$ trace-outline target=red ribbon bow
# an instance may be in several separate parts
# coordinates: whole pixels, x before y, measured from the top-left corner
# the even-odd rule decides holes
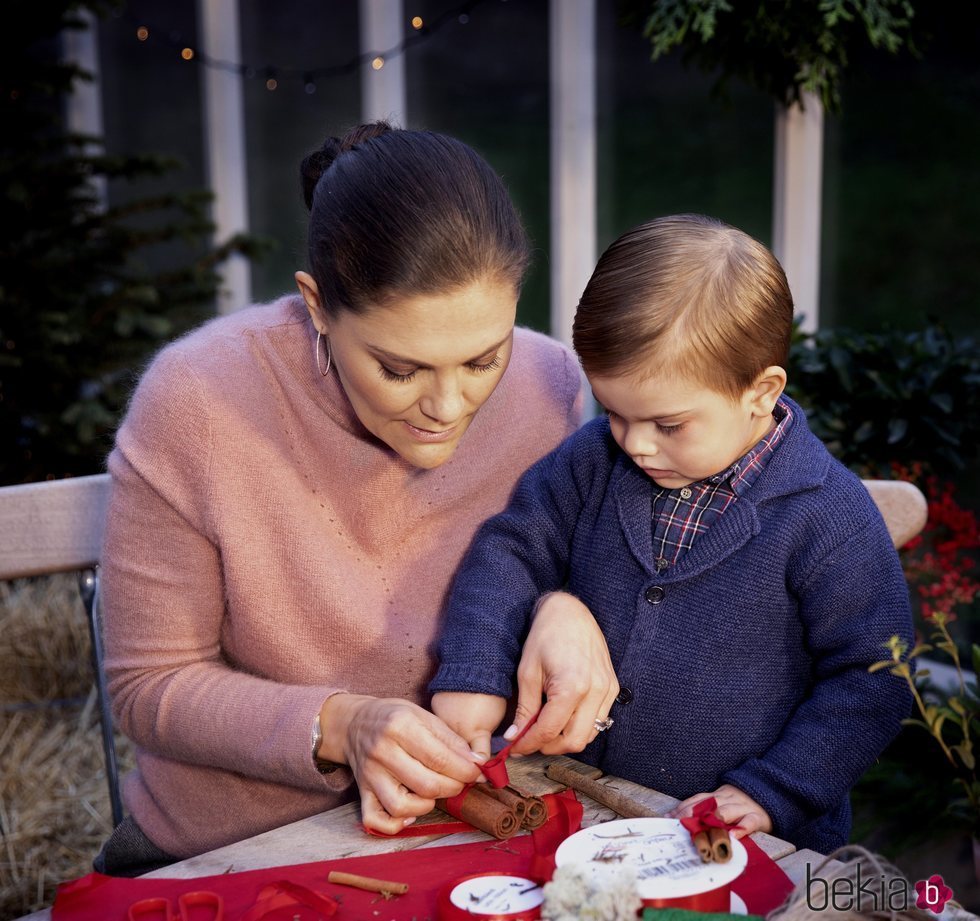
[[[680,821],[693,837],[703,831],[707,831],[711,828],[721,828],[730,830],[741,830],[741,826],[734,823],[727,823],[720,819],[716,813],[717,802],[714,796],[701,801],[693,807],[693,816],[681,818]]]

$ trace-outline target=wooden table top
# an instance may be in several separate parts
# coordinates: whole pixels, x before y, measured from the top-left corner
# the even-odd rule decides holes
[[[396,838],[379,838],[367,835],[361,825],[359,804],[350,803],[253,837],[179,862],[151,873],[146,877],[192,878],[265,868],[447,845],[465,844],[490,839],[484,833],[474,831],[435,836]],[[780,867],[795,884],[804,879],[809,865],[812,876],[826,861],[825,857],[813,851],[796,849],[794,845],[770,835],[756,834],[752,838]],[[515,786],[530,794],[557,792],[564,787],[545,776],[544,767],[561,757],[533,755],[508,761],[508,771]],[[614,777],[603,777],[600,782],[628,795],[662,815],[675,806],[678,800],[648,788]],[[579,793],[584,809],[582,826],[586,827],[619,818],[616,813]],[[49,921],[51,910],[47,909],[25,917],[22,921]],[[826,875],[841,864],[831,861],[821,872]]]

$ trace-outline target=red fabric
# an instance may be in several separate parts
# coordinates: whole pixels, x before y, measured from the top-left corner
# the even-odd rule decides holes
[[[765,915],[783,903],[793,888],[793,883],[771,858],[749,837],[743,837],[740,842],[745,846],[748,856],[748,863],[744,872],[731,884],[731,888],[745,903],[749,912],[758,915]]]
[[[438,890],[446,883],[471,873],[492,870],[527,876],[534,845],[530,834],[501,842],[488,842],[446,847],[414,849],[408,851],[192,879],[124,879],[92,874],[59,887],[52,913],[53,921],[125,921],[129,905],[140,899],[162,897],[174,903],[182,892],[209,890],[222,894],[225,905],[225,921],[241,921],[266,888],[285,880],[341,903],[334,917],[351,921],[407,921],[434,916]],[[388,901],[380,895],[326,882],[327,875],[332,869],[409,883],[409,892]]]
[[[548,821],[530,834],[535,845],[528,869],[528,876],[540,882],[550,881],[555,869],[555,852],[562,841],[580,828],[583,815],[583,808],[572,789],[567,789],[558,794],[547,795],[543,798],[548,809]]]
[[[670,908],[705,914],[710,913],[729,913],[731,906],[731,886],[727,884],[718,888],[691,896],[662,899],[643,899],[643,906],[651,908]]]
[[[52,912],[54,921],[125,921],[128,907],[139,899],[165,897],[175,904],[180,893],[205,890],[221,893],[225,904],[225,921],[258,921],[255,914],[247,914],[259,898],[267,895],[270,885],[302,886],[338,902],[337,921],[409,921],[413,918],[434,918],[438,893],[442,885],[467,875],[491,870],[539,878],[540,856],[552,844],[542,842],[543,835],[524,835],[502,842],[487,842],[422,849],[192,879],[122,879],[93,874],[60,886]],[[793,884],[768,856],[749,839],[742,839],[748,853],[748,867],[731,886],[753,914],[765,914],[783,902]],[[379,895],[325,882],[331,869],[409,883],[410,892],[387,901]],[[265,921],[297,915],[304,921],[315,921],[317,914],[307,907],[301,910],[284,906],[281,914],[267,915]],[[564,796],[570,815],[547,823],[548,834],[560,835],[559,822],[575,825],[574,808]]]

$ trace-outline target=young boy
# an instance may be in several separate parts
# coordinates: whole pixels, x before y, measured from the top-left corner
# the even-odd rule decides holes
[[[573,341],[596,397],[608,414],[586,425],[524,474],[507,509],[483,526],[464,560],[451,595],[434,691],[433,709],[466,739],[497,726],[512,692],[516,663],[537,599],[562,588],[587,605],[605,637],[622,691],[609,714],[597,714],[597,733],[580,758],[614,774],[684,799],[684,807],[716,794],[722,817],[825,853],[846,842],[850,827],[849,790],[897,732],[911,705],[905,685],[885,672],[867,673],[892,634],[913,639],[907,585],[883,521],[863,485],[812,436],[802,409],[783,394],[794,307],[782,268],[765,246],[722,222],[693,214],[654,219],[624,235],[603,254],[577,308]]]

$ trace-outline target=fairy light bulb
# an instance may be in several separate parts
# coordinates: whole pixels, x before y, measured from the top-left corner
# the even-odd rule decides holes
[[[385,61],[382,56],[377,56],[372,60],[371,65],[373,69],[377,71],[383,68]]]

